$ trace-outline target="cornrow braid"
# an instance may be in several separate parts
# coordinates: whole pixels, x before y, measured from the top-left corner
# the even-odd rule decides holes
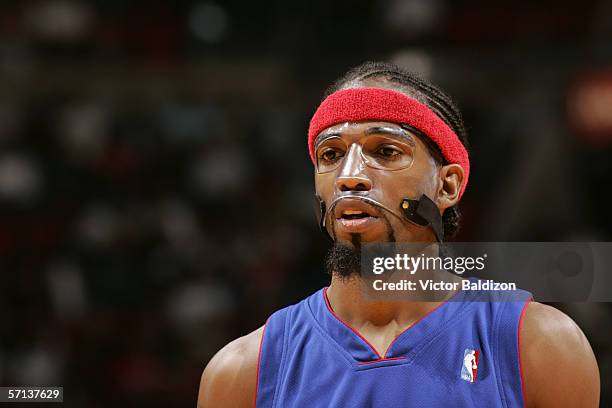
[[[368,79],[382,79],[398,86],[397,90],[404,93],[430,108],[435,113],[454,131],[465,148],[469,150],[467,133],[460,110],[449,95],[431,83],[421,78],[417,75],[394,64],[386,62],[366,62],[351,69],[343,76],[337,80],[325,91],[323,99],[333,93],[346,87],[352,83]],[[450,239],[455,236],[460,226],[461,216],[458,206],[456,205],[445,210],[443,214],[444,232],[444,240]],[[444,159],[438,146],[420,131],[414,129],[410,129],[423,141],[436,161],[441,165],[448,164]]]

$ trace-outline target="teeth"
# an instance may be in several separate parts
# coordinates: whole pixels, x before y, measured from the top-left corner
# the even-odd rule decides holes
[[[356,210],[346,210],[342,213],[345,215],[358,215],[365,214],[362,211]]]

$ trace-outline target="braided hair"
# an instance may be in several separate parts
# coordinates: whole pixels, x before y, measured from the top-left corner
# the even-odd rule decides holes
[[[379,79],[387,81],[397,86],[397,90],[411,97],[430,108],[438,116],[452,129],[466,149],[468,149],[468,142],[467,133],[460,110],[450,96],[434,85],[411,72],[391,63],[385,62],[366,62],[351,69],[347,73],[337,80],[325,91],[323,99],[335,92],[345,88],[352,83],[368,79]],[[461,216],[457,205],[445,209],[443,214],[444,240],[454,237],[459,228]],[[448,164],[444,158],[438,146],[425,135],[417,129],[405,126],[422,140],[435,160],[440,165]]]

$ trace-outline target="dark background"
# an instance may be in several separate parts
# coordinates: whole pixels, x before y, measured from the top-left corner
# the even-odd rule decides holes
[[[64,385],[66,406],[194,407],[201,371],[215,352],[228,341],[261,326],[270,313],[305,296],[328,282],[321,263],[328,245],[316,225],[313,207],[313,170],[306,147],[306,128],[326,86],[352,66],[370,59],[393,61],[433,80],[453,95],[464,112],[471,140],[472,176],[461,206],[465,224],[457,240],[544,241],[611,241],[610,182],[612,162],[612,1],[458,1],[440,0],[248,1],[198,2],[188,1],[50,0],[0,2],[0,384],[4,385]],[[602,377],[602,407],[611,404],[611,304],[559,304],[583,328],[595,350]]]

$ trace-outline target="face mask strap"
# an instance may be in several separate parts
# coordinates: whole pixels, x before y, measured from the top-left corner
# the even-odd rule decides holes
[[[422,227],[431,227],[438,242],[443,244],[444,232],[443,221],[436,204],[427,196],[424,194],[418,199],[403,198],[399,206],[401,213],[404,217],[400,217],[400,219],[406,219],[412,223]],[[334,242],[326,228],[327,206],[320,196],[315,195],[317,220],[320,228],[324,235],[332,242]],[[379,207],[398,217],[400,216],[395,212],[379,203],[369,198],[356,196],[351,198],[361,199]],[[332,202],[332,208],[341,199],[347,197],[340,197]]]
[[[438,242],[442,243],[444,236],[444,230],[442,217],[437,206],[430,198],[423,194],[418,200],[405,198],[401,201],[400,208],[405,217],[412,222],[420,226],[427,227],[431,227]]]
[[[323,234],[333,243],[334,241],[328,232],[325,225],[326,209],[326,204],[322,198],[318,195],[315,195],[315,207],[318,225]]]

